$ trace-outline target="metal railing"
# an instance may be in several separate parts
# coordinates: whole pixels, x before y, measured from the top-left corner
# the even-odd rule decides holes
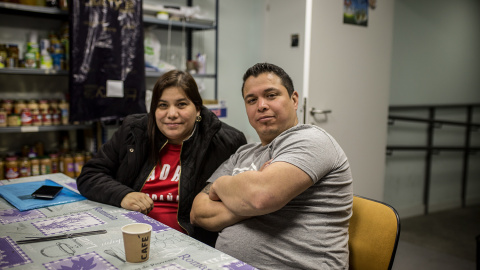
[[[473,123],[474,109],[480,109],[480,104],[461,104],[457,105],[422,105],[400,106],[389,106],[388,124],[393,125],[398,121],[425,123],[427,126],[427,139],[425,145],[404,145],[400,146],[390,145],[386,145],[387,155],[391,155],[396,151],[426,151],[425,162],[424,184],[423,199],[425,207],[424,213],[428,215],[429,207],[430,187],[431,181],[432,156],[442,151],[448,151],[463,152],[462,178],[461,181],[461,204],[463,209],[466,205],[467,183],[469,164],[469,156],[480,150],[480,147],[471,146],[471,135],[473,131],[477,131],[480,127],[480,123]],[[440,128],[447,125],[465,127],[464,136],[464,141],[463,146],[435,146],[433,142],[435,128]],[[443,109],[465,109],[466,121],[455,121],[436,119],[436,112]],[[428,118],[423,118],[397,115],[392,113],[414,111],[419,110],[428,110]]]

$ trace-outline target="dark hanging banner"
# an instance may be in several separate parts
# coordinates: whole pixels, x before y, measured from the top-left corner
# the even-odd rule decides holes
[[[70,44],[71,48],[70,69],[70,121],[102,120],[119,118],[135,113],[146,112],[145,101],[145,72],[143,38],[142,0],[77,0],[71,1],[70,24]]]

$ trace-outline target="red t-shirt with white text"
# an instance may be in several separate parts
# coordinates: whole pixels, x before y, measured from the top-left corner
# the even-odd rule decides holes
[[[180,160],[181,145],[176,145],[167,143],[160,152],[160,159],[141,191],[145,193],[154,201],[154,209],[147,215],[172,228],[185,233],[185,230],[178,224],[177,217],[179,197],[178,188],[178,183],[181,171]]]

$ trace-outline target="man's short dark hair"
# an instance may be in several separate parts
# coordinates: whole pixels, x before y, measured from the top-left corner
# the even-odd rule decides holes
[[[264,73],[272,73],[279,77],[281,80],[282,85],[286,88],[289,95],[291,97],[294,91],[293,82],[289,75],[281,68],[273,64],[267,63],[257,63],[246,71],[243,77],[243,82],[241,90],[242,92],[242,98],[244,95],[243,91],[244,89],[245,82],[250,76],[257,77]]]

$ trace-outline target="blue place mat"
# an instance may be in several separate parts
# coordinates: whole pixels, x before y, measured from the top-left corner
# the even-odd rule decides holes
[[[11,184],[0,186],[0,195],[6,200],[14,206],[20,211],[24,211],[39,208],[74,202],[83,200],[87,199],[85,197],[64,187],[61,191],[56,198],[50,200],[40,199],[36,199],[31,196],[32,193],[43,185],[63,186],[49,179],[42,181],[29,182],[21,183]]]

